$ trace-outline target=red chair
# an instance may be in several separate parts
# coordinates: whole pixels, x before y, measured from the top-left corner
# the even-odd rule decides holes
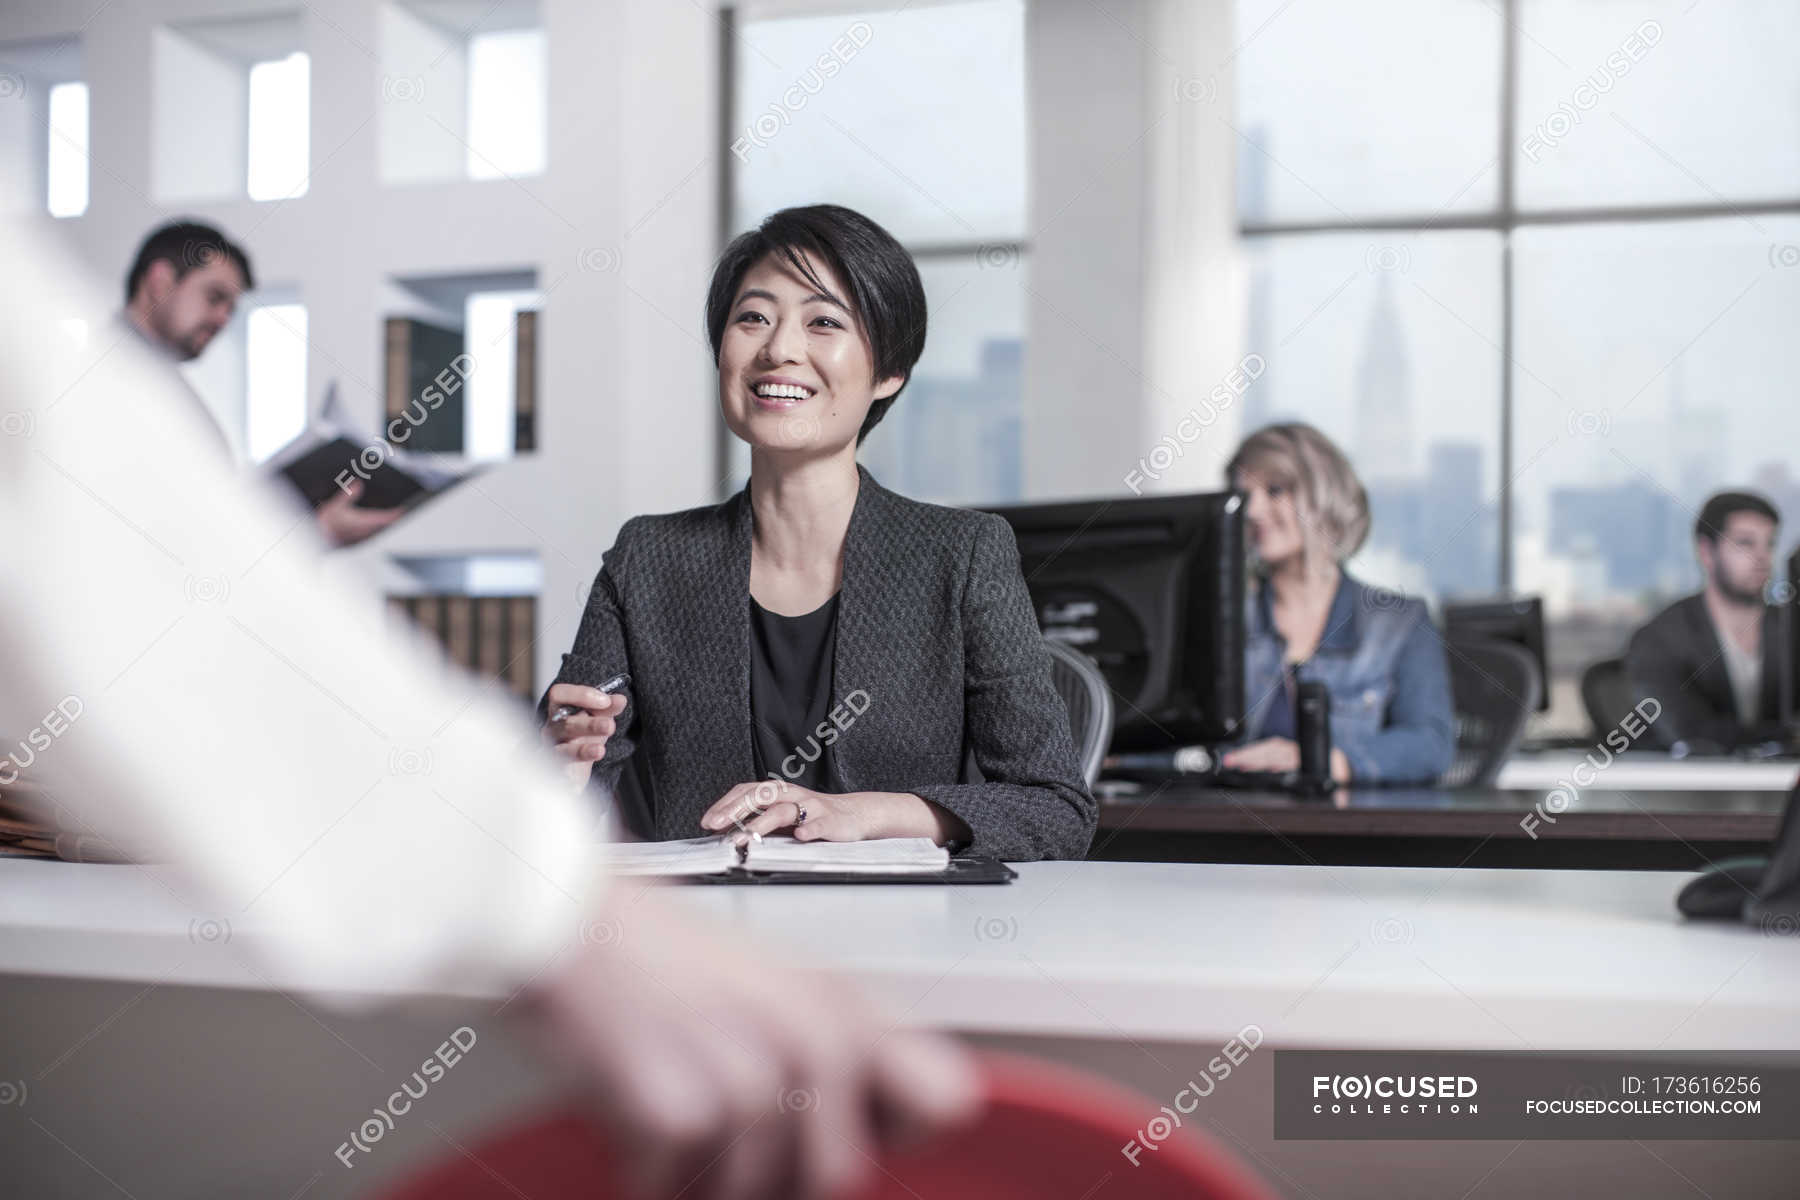
[[[1155,1117],[1168,1120],[1155,1103],[1092,1075],[1028,1059],[988,1053],[980,1056],[988,1093],[988,1111],[976,1124],[912,1150],[886,1155],[871,1187],[854,1200],[978,1200],[1043,1200],[1047,1197],[1128,1196],[1135,1200],[1275,1200],[1276,1194],[1213,1140],[1188,1127],[1137,1153],[1137,1166],[1121,1152]],[[385,1194],[382,1200],[516,1200],[520,1194],[539,1200],[618,1196],[610,1157],[593,1124],[575,1112],[563,1111],[502,1133]]]

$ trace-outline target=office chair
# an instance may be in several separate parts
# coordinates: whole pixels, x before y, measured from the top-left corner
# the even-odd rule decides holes
[[[1446,641],[1456,732],[1456,748],[1451,767],[1439,780],[1440,785],[1451,787],[1489,787],[1522,737],[1528,717],[1537,705],[1542,685],[1533,655],[1515,644],[1492,639]]]
[[[1110,741],[1113,724],[1113,704],[1110,690],[1102,673],[1092,659],[1059,640],[1046,638],[1046,644],[1051,653],[1053,684],[1067,707],[1085,783],[1091,788],[1097,778]]]
[[[1596,740],[1601,739],[1607,731],[1615,729],[1634,705],[1635,699],[1622,657],[1595,661],[1583,671],[1580,686],[1581,697]]]
[[[854,1194],[851,1200],[1032,1200],[1098,1189],[1139,1200],[1276,1200],[1276,1193],[1197,1127],[1199,1114],[1164,1139],[1139,1149],[1134,1166],[1121,1152],[1142,1135],[1151,1116],[1167,1125],[1157,1102],[1084,1072],[1010,1055],[983,1053],[978,1056],[988,1100],[986,1113],[971,1126],[910,1149],[884,1155],[870,1185]],[[553,1200],[620,1196],[613,1161],[593,1124],[571,1108],[529,1122],[481,1142],[381,1196],[381,1200]]]

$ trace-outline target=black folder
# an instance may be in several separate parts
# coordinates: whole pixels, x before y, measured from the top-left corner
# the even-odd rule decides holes
[[[736,870],[724,873],[668,877],[671,882],[729,885],[842,884],[1008,884],[1017,878],[1017,873],[1000,860],[978,856],[952,857],[947,868],[940,872],[898,872],[890,874],[859,872],[821,872]]]

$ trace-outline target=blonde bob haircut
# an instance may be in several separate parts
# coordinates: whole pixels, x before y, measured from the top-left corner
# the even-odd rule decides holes
[[[1308,423],[1274,423],[1255,432],[1242,443],[1226,467],[1226,476],[1233,487],[1241,470],[1259,476],[1267,485],[1282,485],[1292,493],[1302,533],[1305,566],[1314,570],[1327,562],[1340,563],[1354,554],[1366,540],[1371,524],[1367,493],[1349,462],[1335,444]]]

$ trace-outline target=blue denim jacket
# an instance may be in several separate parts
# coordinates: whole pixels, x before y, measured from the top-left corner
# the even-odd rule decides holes
[[[1356,783],[1426,783],[1449,768],[1454,750],[1454,718],[1446,660],[1442,644],[1422,601],[1363,585],[1346,574],[1342,575],[1315,655],[1300,667],[1301,678],[1324,682],[1329,692],[1332,744],[1344,751]],[[1258,739],[1274,703],[1287,701],[1280,674],[1287,644],[1272,622],[1270,590],[1266,584],[1256,589],[1248,615],[1245,648],[1248,741]]]

